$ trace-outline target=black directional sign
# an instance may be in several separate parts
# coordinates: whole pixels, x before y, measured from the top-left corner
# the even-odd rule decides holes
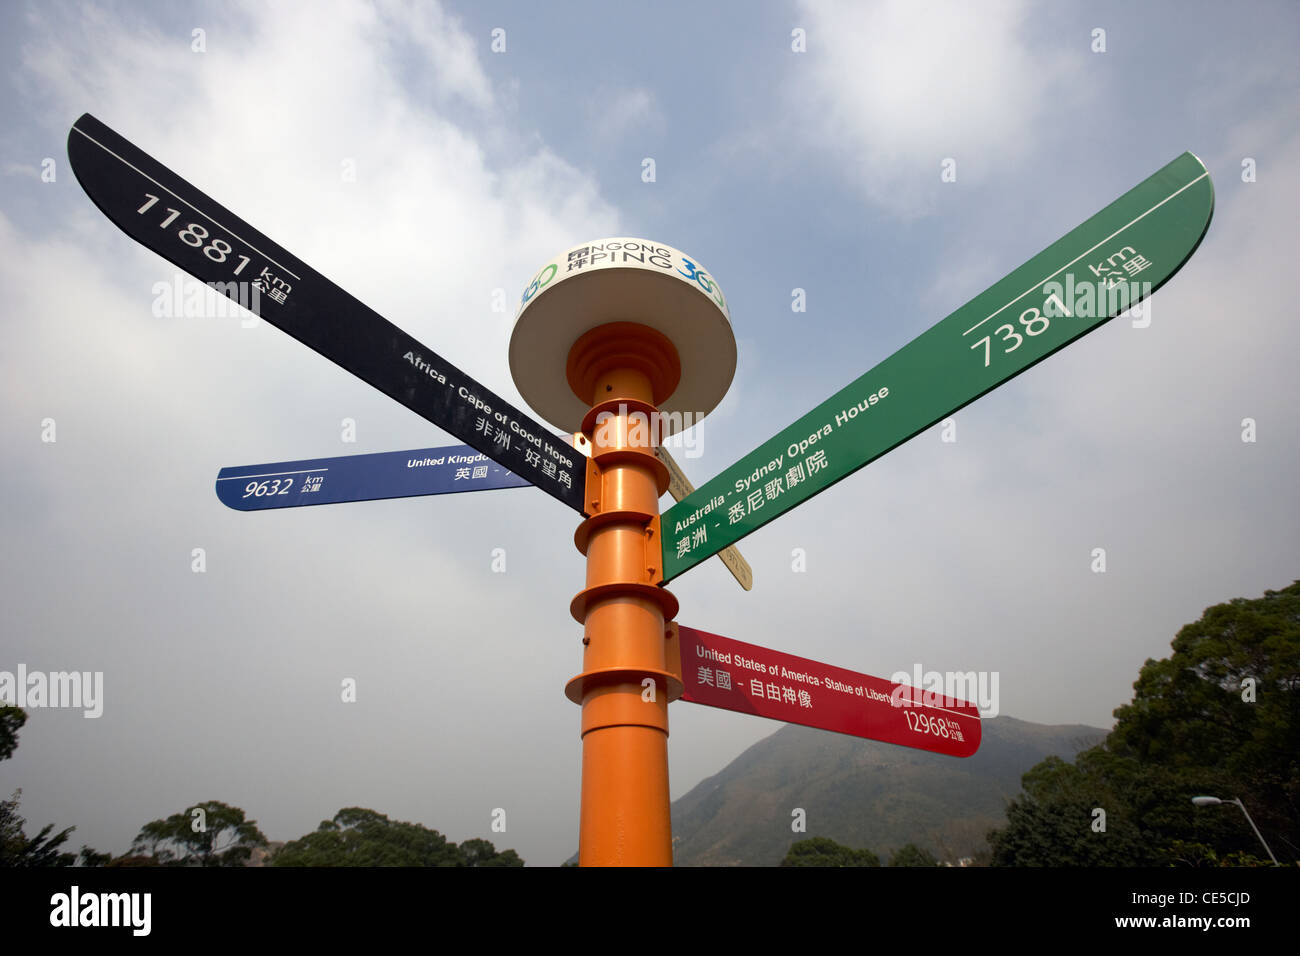
[[[71,165],[84,190],[106,216],[132,238],[511,471],[582,513],[586,459],[540,425],[301,261],[87,113],[72,126],[67,143]]]

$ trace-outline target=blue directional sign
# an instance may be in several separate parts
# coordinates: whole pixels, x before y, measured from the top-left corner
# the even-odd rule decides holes
[[[217,497],[229,508],[245,511],[529,486],[530,482],[512,473],[466,444],[424,449],[222,468],[216,480]]]

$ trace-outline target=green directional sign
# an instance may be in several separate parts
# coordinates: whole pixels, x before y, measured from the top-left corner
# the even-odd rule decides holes
[[[1208,227],[1213,209],[1213,190],[1207,169],[1188,151],[1154,174],[665,512],[661,518],[665,583],[877,458],[1149,296],[1173,275],[1196,249]]]

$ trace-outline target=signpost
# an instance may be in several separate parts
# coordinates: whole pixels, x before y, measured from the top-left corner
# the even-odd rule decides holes
[[[73,125],[68,138],[69,161],[84,190],[107,217],[132,238],[428,420],[581,513],[585,462],[542,426],[276,244],[92,116],[86,113]]]
[[[977,707],[971,703],[691,628],[674,625],[680,651],[680,674],[684,688],[682,700],[957,757],[974,755],[981,741],[981,723]]]
[[[1172,276],[1194,252],[1208,228],[1213,208],[1213,191],[1206,167],[1189,151],[1172,162],[715,477],[662,515],[664,579],[665,583],[889,451],[1150,295]]]
[[[747,591],[750,568],[730,545],[1150,295],[1182,267],[1208,228],[1214,196],[1205,166],[1187,152],[696,491],[658,443],[659,437],[693,425],[721,401],[735,373],[736,350],[727,301],[713,276],[680,250],[641,238],[617,237],[576,245],[545,265],[525,289],[510,342],[511,371],[522,396],[553,426],[580,436],[571,446],[320,275],[87,113],[69,133],[69,157],[78,179],[95,204],[128,235],[463,441],[463,446],[221,469],[217,496],[232,508],[247,510],[534,484],[584,516],[573,541],[588,562],[585,587],[570,602],[570,614],[583,625],[583,670],[564,687],[567,698],[581,705],[583,752],[580,859],[583,864],[668,865],[672,860],[667,751],[669,700],[685,700],[956,756],[972,755],[980,743],[979,715],[973,705],[671,623],[679,604],[663,584],[718,552]],[[670,489],[679,502],[660,517],[658,499]]]
[[[251,511],[367,500],[443,494],[529,486],[529,482],[512,473],[466,444],[414,450],[222,468],[216,480],[217,497],[232,510]]]
[[[680,250],[638,237],[614,237],[576,245],[545,265],[525,290],[512,334],[509,352],[512,374],[521,393],[553,426],[582,432],[590,449],[584,504],[588,515],[574,534],[574,544],[587,559],[586,586],[570,602],[570,614],[583,625],[583,671],[566,683],[566,697],[581,705],[582,759],[579,858],[582,865],[672,865],[672,845],[668,776],[668,703],[681,693],[681,681],[668,667],[665,627],[679,611],[676,598],[660,586],[658,501],[670,484],[668,468],[655,453],[658,437],[694,424],[721,400],[734,375],[736,352],[725,296],[707,270]]]

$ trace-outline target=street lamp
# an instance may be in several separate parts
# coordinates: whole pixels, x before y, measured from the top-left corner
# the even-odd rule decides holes
[[[1198,807],[1203,806],[1219,805],[1226,802],[1235,804],[1240,808],[1275,865],[1281,865],[1274,855],[1240,799],[1233,799],[1225,801],[1213,796],[1197,796],[1192,798],[1192,803]]]

